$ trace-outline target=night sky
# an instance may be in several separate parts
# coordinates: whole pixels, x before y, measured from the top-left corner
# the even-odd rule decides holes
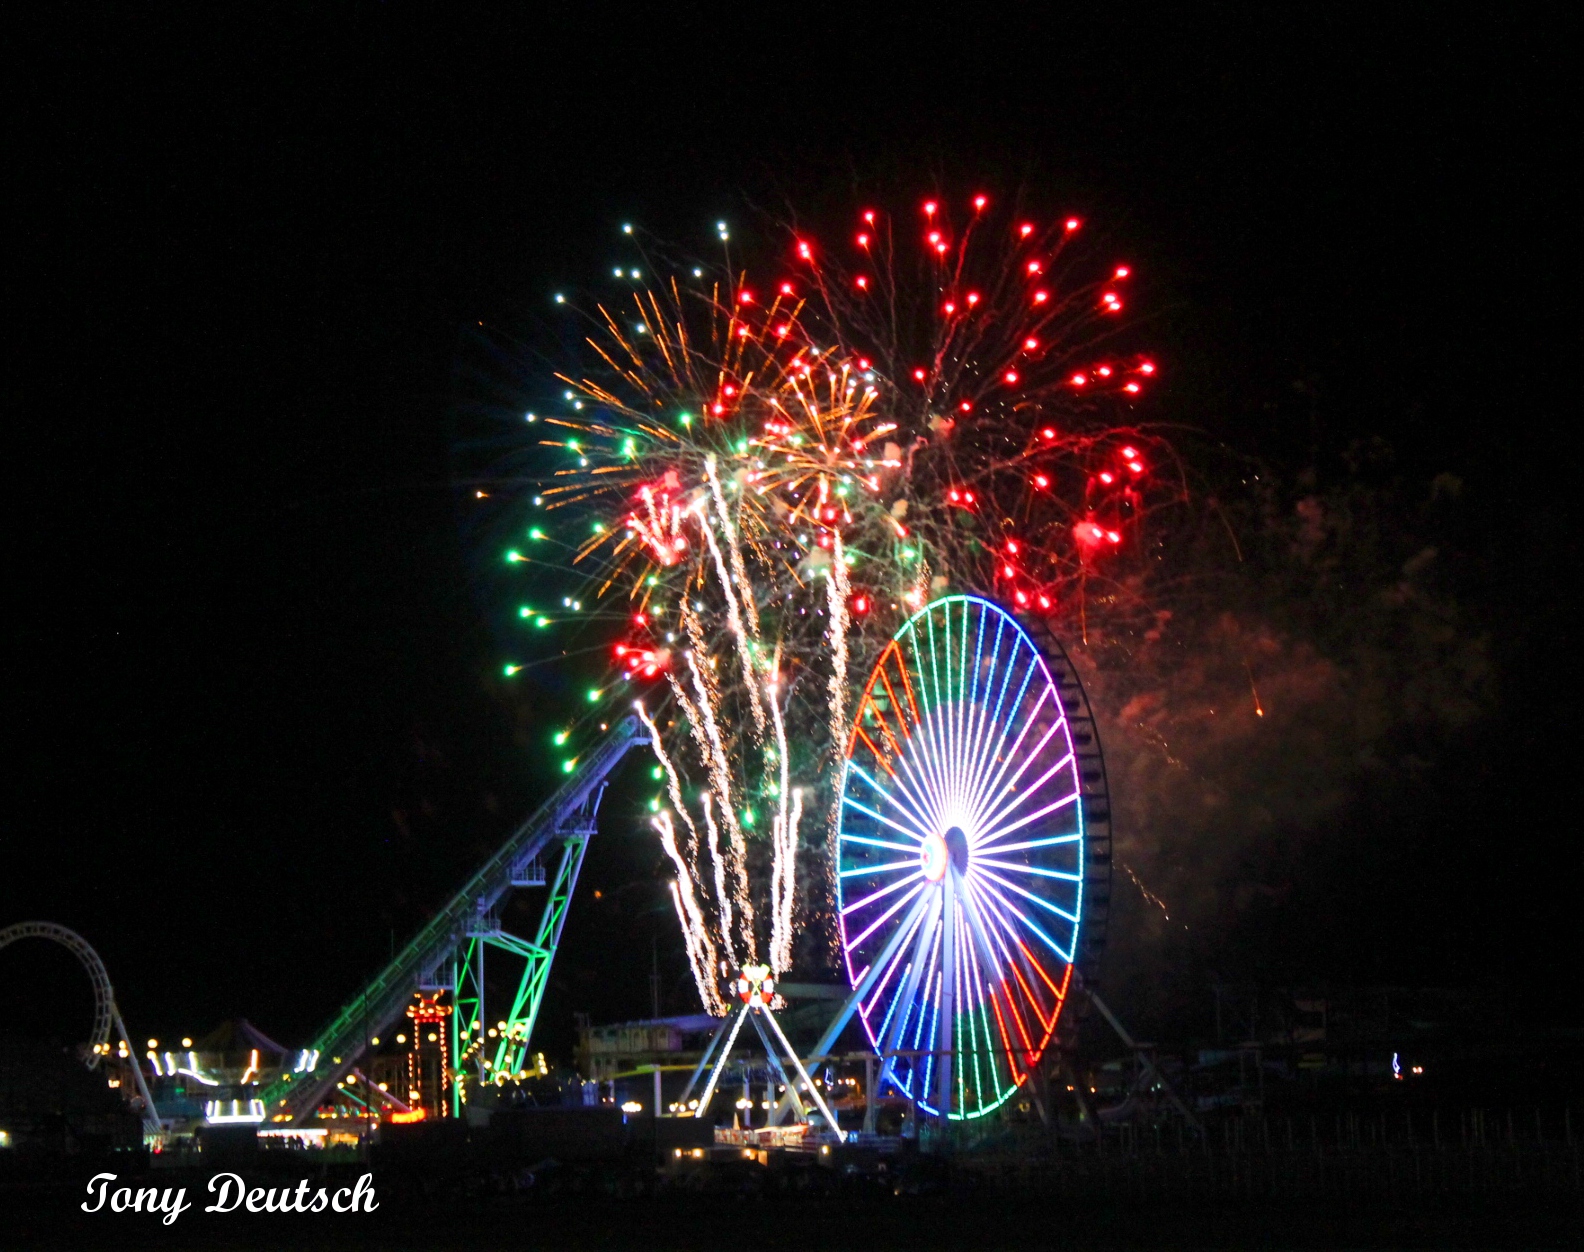
[[[133,1035],[198,1033],[239,1014],[288,1044],[307,1036],[543,794],[558,684],[505,685],[491,562],[455,483],[480,325],[529,338],[554,288],[590,282],[605,269],[624,219],[701,248],[715,219],[751,222],[755,205],[850,203],[858,186],[904,202],[940,188],[1025,189],[1053,212],[1082,211],[1138,269],[1165,380],[1153,410],[1290,468],[1374,434],[1392,443],[1409,477],[1453,472],[1466,482],[1469,612],[1492,637],[1500,696],[1430,789],[1407,845],[1327,870],[1299,899],[1337,940],[1296,973],[1383,982],[1366,949],[1403,949],[1389,981],[1496,984],[1540,1015],[1579,1015],[1564,991],[1578,950],[1573,611],[1579,584],[1574,321],[1566,314],[1562,47],[1556,15],[1494,8],[1473,19],[1425,5],[1392,20],[1210,8],[1192,18],[916,10],[906,21],[801,10],[717,19],[688,6],[638,25],[566,26],[560,18],[417,17],[396,5],[350,9],[93,16],[21,33],[12,114],[9,444],[11,592],[5,821],[0,838],[0,924],[38,916],[79,929],[105,957]],[[606,1019],[647,1015],[652,941],[670,1012],[695,1006],[631,788],[613,793],[576,902],[546,1012],[544,1041],[564,1049],[575,1009]],[[29,946],[0,954],[0,977],[35,1001],[10,1021],[81,1034],[90,998],[68,959]],[[507,373],[550,379],[526,353]]]

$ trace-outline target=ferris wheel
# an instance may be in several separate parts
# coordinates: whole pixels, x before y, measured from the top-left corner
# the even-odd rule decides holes
[[[953,595],[932,602],[902,625],[877,661],[858,702],[841,778],[838,896],[848,978],[861,994],[857,1007],[888,1081],[934,1116],[975,1119],[998,1108],[1028,1079],[1054,1035],[1072,986],[1074,967],[1095,954],[1109,892],[1109,805],[1099,747],[1082,689],[1058,643],[1041,628],[1039,642],[999,605],[977,596]],[[1086,871],[1095,890],[1086,901]]]

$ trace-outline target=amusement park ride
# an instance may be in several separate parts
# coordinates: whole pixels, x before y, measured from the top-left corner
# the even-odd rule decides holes
[[[89,1069],[97,1069],[112,1052],[111,1035],[112,1025],[120,1040],[119,1053],[121,1058],[135,1057],[123,1018],[117,1005],[108,972],[98,954],[88,942],[75,932],[63,926],[44,921],[24,921],[0,930],[0,950],[19,940],[34,938],[50,940],[68,949],[80,962],[89,976],[95,996],[95,1019],[86,1058]],[[158,1112],[141,1069],[134,1059],[130,1066],[145,1134],[158,1135],[162,1128]]]
[[[841,1138],[839,1123],[810,1077],[856,1013],[871,1047],[866,1088],[905,1100],[916,1115],[945,1124],[985,1118],[1021,1090],[1043,1118],[1050,1114],[1044,1057],[1079,991],[1132,1047],[1123,1027],[1094,993],[1093,968],[1105,941],[1109,901],[1111,840],[1109,795],[1100,741],[1085,693],[1069,659],[1044,622],[1017,619],[990,599],[958,594],[937,599],[912,616],[884,648],[860,694],[840,773],[838,909],[850,993],[813,1048],[800,1059],[777,1020],[775,985],[768,967],[746,967],[731,984],[743,1004],[721,1021],[674,1110],[704,1118],[744,1022],[751,1024],[782,1087],[769,1125],[791,1121]],[[624,719],[407,945],[258,1090],[253,1119],[282,1135],[311,1125],[325,1101],[360,1080],[370,1115],[413,1121],[415,1096],[442,1115],[461,1116],[469,1081],[482,1089],[526,1076],[528,1048],[607,779],[631,750],[649,742],[636,718]],[[92,1063],[108,1050],[111,1021],[131,1049],[103,967],[84,940],[49,923],[25,923],[0,932],[0,945],[34,934],[62,941],[85,962],[100,996]],[[394,1094],[363,1072],[383,1032],[405,1016],[411,1020],[414,1071]],[[510,934],[500,923],[507,894],[528,886],[548,889],[533,937]],[[485,1008],[485,953],[522,965],[506,1012]],[[160,1125],[139,1065],[133,1062],[146,1122]],[[420,1031],[434,1043],[426,1079],[418,1060]],[[1150,1075],[1191,1122],[1160,1074]]]

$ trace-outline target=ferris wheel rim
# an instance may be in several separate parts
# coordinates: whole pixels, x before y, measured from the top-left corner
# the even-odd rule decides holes
[[[970,1120],[995,1111],[1023,1086],[1054,1037],[1078,956],[1084,906],[1085,806],[1067,711],[1043,646],[1004,607],[987,597],[960,593],[934,599],[903,622],[872,669],[855,710],[839,780],[837,897],[844,963],[853,986],[869,971],[876,931],[891,939],[873,997],[858,1009],[866,1032],[881,1055],[892,1054],[916,1014],[915,1041],[922,1036],[931,999],[937,1011],[926,1026],[932,1043],[947,1040],[938,1072],[929,1052],[899,1080],[895,1061],[886,1062],[891,1081],[938,1116],[922,1089],[939,1072],[950,1119]],[[850,901],[846,882],[871,875],[894,880]],[[860,739],[869,757],[885,766],[894,795],[859,764]],[[1046,786],[1056,775],[1066,794],[1020,817],[1017,806],[1047,798]],[[976,1107],[972,1108],[955,1058],[972,1054]],[[893,661],[908,710],[886,679],[886,695],[877,701],[874,690]],[[1029,947],[1042,941],[1061,961],[1054,979]],[[1061,811],[1068,830],[1035,838],[1040,822]],[[879,912],[861,931],[848,925],[850,915],[873,906]],[[883,753],[863,729],[866,714],[889,742]],[[912,672],[932,683],[934,699],[912,690]],[[1005,704],[1009,684],[1020,665],[1023,679],[1010,706]],[[1010,747],[1005,717],[1025,714]],[[921,622],[929,634],[929,673],[919,643]],[[1025,740],[1043,718],[1044,733],[1027,753]],[[849,830],[848,808],[861,813],[862,834]],[[912,670],[898,645],[906,635],[912,643]],[[855,771],[871,804],[853,796]],[[1036,761],[1045,766],[1030,785],[1022,781]],[[989,622],[995,629],[988,659],[983,651]],[[945,699],[940,692],[942,643],[945,649]],[[968,666],[969,634],[974,634],[973,665]],[[1065,926],[1065,945],[1049,932]],[[999,669],[999,685],[992,712],[989,704]],[[907,857],[916,850],[920,864],[910,869]],[[1037,674],[1033,703],[1025,698]],[[938,613],[944,640],[935,638]]]

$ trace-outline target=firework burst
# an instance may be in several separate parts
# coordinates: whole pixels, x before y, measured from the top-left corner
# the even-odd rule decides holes
[[[765,958],[778,974],[792,965],[797,908],[825,913],[835,858],[800,832],[807,796],[817,795],[834,830],[828,769],[846,738],[851,674],[902,617],[946,587],[992,594],[1017,609],[1049,617],[1126,604],[1152,509],[1181,495],[1168,444],[1129,412],[1156,372],[1149,358],[1115,349],[1130,268],[1097,264],[1076,245],[1082,223],[995,214],[981,195],[956,219],[932,199],[903,227],[876,210],[859,212],[847,246],[827,248],[811,234],[790,230],[780,275],[761,285],[731,261],[709,269],[646,255],[643,269],[619,269],[620,297],[585,308],[589,368],[562,373],[564,409],[537,420],[564,461],[539,487],[536,503],[583,534],[567,546],[592,602],[625,601],[626,630],[615,657],[653,737],[669,804],[654,801],[656,831],[679,876],[674,898],[705,1006],[718,1011],[717,967]],[[800,867],[819,866],[827,882],[799,896]]]

